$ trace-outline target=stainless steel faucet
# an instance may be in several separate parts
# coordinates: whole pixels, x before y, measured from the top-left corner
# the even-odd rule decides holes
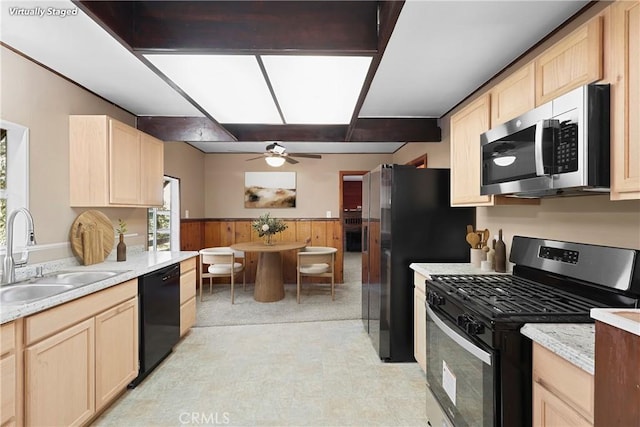
[[[14,261],[13,256],[13,231],[15,218],[17,214],[22,212],[26,217],[28,224],[28,236],[26,246],[32,246],[36,244],[34,230],[33,219],[30,212],[25,208],[20,208],[11,212],[7,219],[6,228],[7,232],[6,247],[6,251],[3,262],[3,269],[2,273],[1,284],[5,284],[15,282],[15,266],[22,266],[27,264],[29,255],[28,250],[24,251],[21,259],[17,261]]]

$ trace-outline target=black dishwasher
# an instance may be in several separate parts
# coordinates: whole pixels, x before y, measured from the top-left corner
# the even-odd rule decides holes
[[[138,286],[139,308],[139,374],[128,387],[132,388],[139,384],[164,358],[170,354],[174,345],[178,342],[180,330],[180,264],[174,264],[139,277]]]

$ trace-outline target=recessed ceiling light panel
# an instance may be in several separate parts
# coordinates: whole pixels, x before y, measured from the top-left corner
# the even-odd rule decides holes
[[[337,57],[323,56],[275,56],[261,57],[287,124],[349,124],[371,62],[372,57],[341,56]]]
[[[242,123],[283,124],[257,61],[254,55],[186,55],[164,54],[148,54],[144,56],[220,123]]]

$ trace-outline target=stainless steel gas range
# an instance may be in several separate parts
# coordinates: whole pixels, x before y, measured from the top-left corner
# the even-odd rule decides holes
[[[531,426],[532,365],[531,341],[519,332],[524,323],[591,323],[590,309],[596,307],[640,307],[640,254],[635,250],[514,236],[509,260],[515,265],[512,275],[434,275],[426,282],[427,296],[427,380],[434,395],[450,422],[456,427],[473,426]]]

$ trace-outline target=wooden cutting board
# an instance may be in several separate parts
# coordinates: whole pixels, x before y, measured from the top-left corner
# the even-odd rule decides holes
[[[110,254],[113,248],[115,240],[115,234],[113,225],[107,216],[101,212],[96,210],[89,210],[80,214],[74,221],[71,227],[70,234],[71,249],[75,256],[81,259],[84,265],[88,265],[103,262],[106,257]]]

